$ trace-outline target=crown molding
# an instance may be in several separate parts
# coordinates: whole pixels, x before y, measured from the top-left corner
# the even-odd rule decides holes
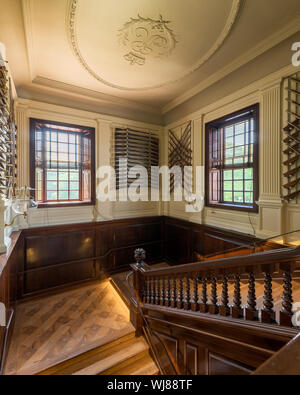
[[[85,88],[80,87],[73,85],[50,79],[41,76],[37,76],[32,83],[36,86],[41,86],[50,88],[56,90],[56,91],[67,92],[73,96],[79,98],[87,99],[87,98],[100,103],[105,103],[113,105],[118,105],[124,107],[157,115],[161,115],[161,110],[158,108],[131,100],[121,98],[116,96],[110,95]]]
[[[71,108],[58,105],[50,104],[33,100],[21,98],[16,99],[16,107],[26,111],[28,116],[39,113],[45,116],[48,114],[60,115],[67,118],[71,118],[78,122],[92,122],[94,126],[98,122],[104,121],[106,122],[125,125],[127,126],[138,127],[146,129],[150,129],[154,131],[162,131],[162,126],[157,124],[138,121],[125,118],[106,115],[100,113],[81,110]]]
[[[235,60],[194,87],[170,102],[162,108],[162,113],[165,114],[176,107],[215,83],[252,60],[278,44],[299,31],[300,21],[300,16],[286,26],[280,30],[270,36],[264,40],[254,47],[247,51]]]
[[[254,104],[266,90],[276,86],[282,79],[296,72],[300,71],[300,67],[295,67],[291,64],[277,71],[272,73],[261,79],[243,88],[238,90],[233,93],[218,100],[196,111],[185,116],[178,120],[166,125],[165,128],[175,128],[186,121],[200,119],[201,117],[205,117],[205,122],[209,122],[210,113],[212,118],[221,116],[231,111],[235,111],[235,106],[240,108],[247,105]],[[225,110],[224,107],[228,107]]]

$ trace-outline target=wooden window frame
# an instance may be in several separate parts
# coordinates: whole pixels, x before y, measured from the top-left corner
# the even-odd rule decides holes
[[[259,105],[258,103],[242,109],[210,122],[205,125],[205,206],[207,207],[218,208],[228,210],[234,210],[248,212],[258,213],[259,209],[258,205],[256,203],[259,198],[259,121]],[[223,192],[221,186],[222,181],[221,177],[218,182],[219,203],[212,203],[210,200],[210,175],[212,171],[210,167],[210,144],[209,137],[212,129],[216,129],[221,134],[219,130],[224,127],[235,123],[233,118],[236,118],[237,123],[242,120],[249,119],[249,112],[251,112],[254,123],[253,161],[253,186],[253,198],[254,202],[253,205],[234,203],[229,203],[223,202],[219,195]],[[223,158],[220,159],[220,174],[226,169]],[[242,165],[232,165],[231,168],[236,169],[240,168],[243,169],[248,166],[244,164]],[[224,140],[223,136],[221,136],[222,142],[217,144],[223,144]],[[221,152],[225,149],[222,147]]]
[[[35,189],[36,167],[36,147],[35,140],[36,124],[55,125],[61,127],[71,128],[76,129],[82,129],[82,131],[88,131],[90,134],[91,149],[90,168],[91,184],[90,197],[91,197],[89,201],[71,201],[71,200],[51,203],[47,201],[43,202],[39,202],[38,207],[41,208],[75,207],[78,206],[94,206],[96,203],[96,196],[95,179],[96,175],[95,170],[95,129],[91,127],[88,127],[80,125],[65,123],[60,122],[50,121],[43,119],[30,118],[30,187]],[[35,200],[35,191],[33,191],[32,196]],[[82,169],[80,173],[80,179],[82,176]],[[43,194],[45,191],[45,185],[43,188]]]

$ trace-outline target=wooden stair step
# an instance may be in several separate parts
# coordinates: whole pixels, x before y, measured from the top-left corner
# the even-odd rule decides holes
[[[135,361],[148,354],[148,346],[144,339],[141,338],[137,340],[133,339],[122,345],[119,350],[115,350],[108,355],[103,358],[100,356],[99,360],[93,364],[89,364],[85,367],[73,373],[73,375],[98,375],[103,374],[108,371],[112,369],[117,373],[114,374],[121,374],[120,371],[123,367],[122,363],[130,363]]]
[[[130,358],[111,368],[99,374],[101,375],[157,375],[159,371],[154,362],[148,353],[144,354],[143,353],[135,358]]]
[[[127,342],[136,341],[135,332],[133,331],[132,333],[128,334],[108,343],[81,354],[73,358],[67,360],[38,373],[36,375],[69,375],[85,367],[98,361],[102,358],[105,358],[115,352],[119,351],[120,349],[129,343]]]

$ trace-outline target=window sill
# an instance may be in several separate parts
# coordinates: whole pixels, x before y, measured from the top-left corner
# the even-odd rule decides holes
[[[211,208],[215,208],[227,210],[237,211],[257,213],[259,212],[259,209],[257,205],[251,206],[234,205],[219,203],[221,204],[206,204],[206,207]]]
[[[38,205],[38,209],[49,208],[56,208],[69,207],[88,206],[94,206],[95,204],[95,203],[91,201],[89,202],[73,201],[75,202],[70,202],[56,203],[58,202],[52,203],[39,203]]]

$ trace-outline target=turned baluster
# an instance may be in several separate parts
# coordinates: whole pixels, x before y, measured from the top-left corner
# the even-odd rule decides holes
[[[148,293],[148,279],[146,278],[144,278],[143,287],[142,296],[143,294],[143,303],[147,303]]]
[[[185,310],[189,310],[191,308],[190,303],[190,279],[188,274],[185,278],[185,286],[184,303],[184,308]]]
[[[197,311],[198,309],[198,278],[196,275],[193,280],[193,292],[191,302],[191,307],[192,311]]]
[[[253,273],[250,273],[249,276],[248,290],[248,294],[247,305],[245,309],[245,316],[246,320],[256,320],[258,317],[258,312],[256,308],[256,303],[255,284],[255,277]]]
[[[238,318],[243,317],[243,311],[241,307],[241,297],[240,280],[240,276],[239,274],[235,274],[234,277],[234,292],[233,305],[231,309],[231,314],[233,318]]]
[[[163,306],[164,306],[165,298],[165,280],[163,277],[161,280],[160,296],[160,305]]]
[[[155,281],[156,285],[155,290],[155,304],[158,305],[159,305],[160,301],[160,279],[157,278]]]
[[[221,304],[219,308],[219,312],[222,316],[226,316],[230,314],[229,302],[228,289],[228,278],[225,274],[224,276],[223,274],[222,287]]]
[[[153,304],[155,303],[155,278],[151,277],[150,280],[150,303]]]
[[[282,308],[280,312],[280,325],[287,326],[292,326],[292,318],[293,314],[292,309],[293,305],[292,290],[292,279],[291,272],[289,267],[287,267],[285,271],[283,273],[283,289],[282,304]]]
[[[171,286],[170,284],[170,280],[168,277],[166,280],[165,297],[164,305],[167,307],[171,306],[170,305],[170,290]]]
[[[171,307],[174,308],[176,307],[177,290],[177,282],[176,278],[175,279],[174,277],[172,281],[173,285],[171,289]]]
[[[177,307],[178,309],[182,309],[183,305],[183,282],[182,278],[179,278],[178,282],[177,299]]]
[[[261,312],[261,321],[265,323],[270,323],[275,322],[275,312],[273,308],[274,304],[273,305],[272,286],[272,277],[271,273],[267,272],[265,272],[264,277],[265,277],[264,288],[264,297],[263,308]]]
[[[203,277],[202,282],[201,298],[201,302],[199,308],[200,308],[200,312],[205,313],[208,311],[208,307],[207,302],[208,302],[207,293],[207,279]]]
[[[218,299],[217,292],[217,278],[215,277],[213,277],[211,281],[211,303],[209,306],[209,313],[212,314],[218,314],[219,311],[217,303]]]

